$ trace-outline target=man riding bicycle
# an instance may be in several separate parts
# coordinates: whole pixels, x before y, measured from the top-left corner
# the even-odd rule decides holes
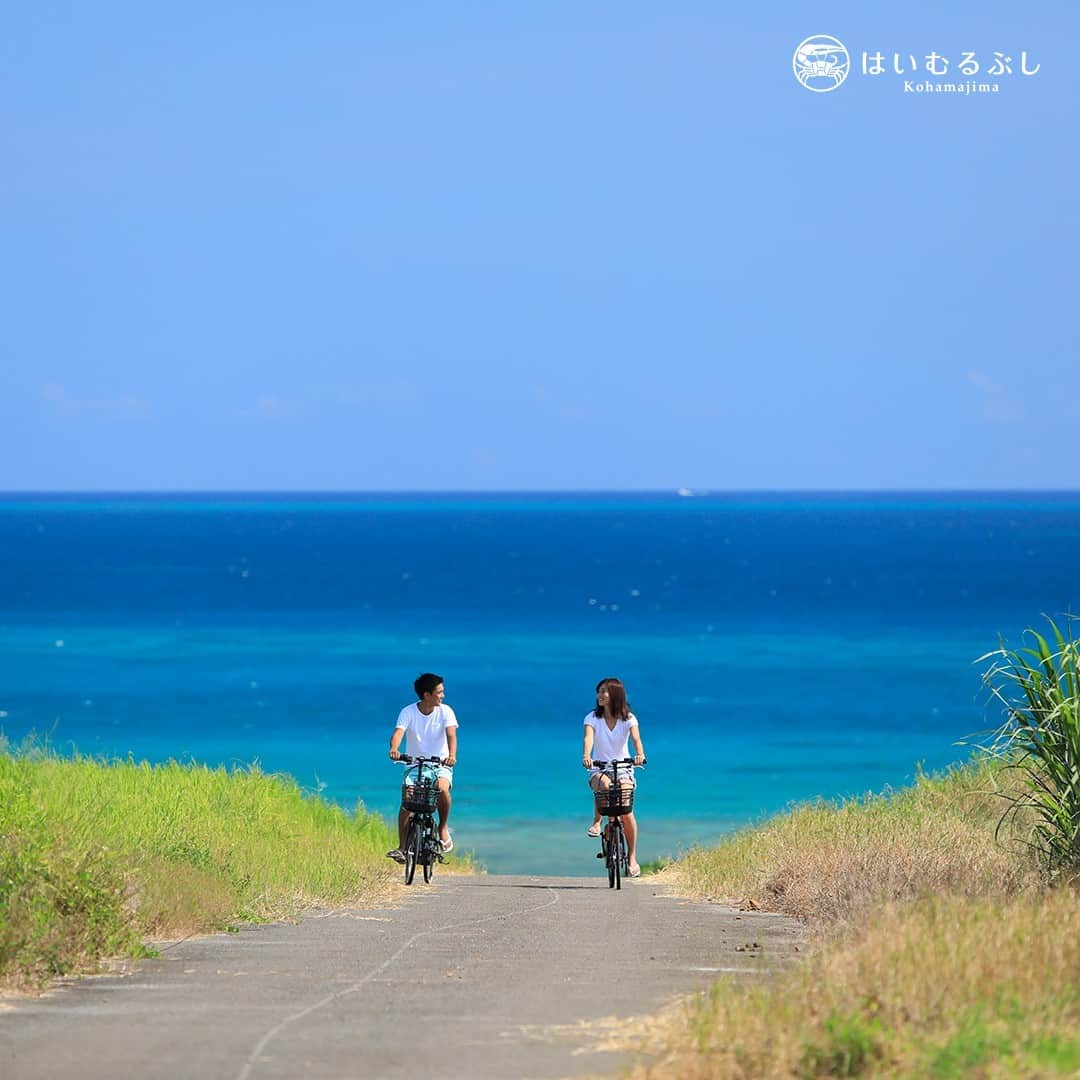
[[[451,707],[443,703],[444,689],[442,676],[425,672],[414,681],[418,701],[402,709],[390,739],[389,757],[395,761],[401,758],[400,745],[407,735],[407,753],[415,757],[438,757],[444,764],[434,767],[438,795],[439,837],[443,853],[449,853],[454,845],[448,826],[451,803],[452,771],[457,755],[457,719]],[[399,846],[386,854],[400,864],[405,862],[404,846],[411,813],[403,808],[399,812]]]

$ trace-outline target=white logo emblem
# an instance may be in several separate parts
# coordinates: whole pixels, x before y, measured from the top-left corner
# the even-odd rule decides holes
[[[826,92],[836,89],[846,80],[850,66],[850,59],[847,49],[837,38],[827,35],[813,35],[800,43],[796,49],[793,58],[794,75],[803,87],[814,92]]]

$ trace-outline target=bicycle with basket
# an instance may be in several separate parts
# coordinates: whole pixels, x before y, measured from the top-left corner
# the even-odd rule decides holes
[[[415,757],[401,754],[398,763],[408,766],[402,782],[401,807],[412,815],[409,821],[403,853],[405,857],[404,869],[406,885],[412,885],[417,865],[421,866],[425,883],[431,880],[435,863],[445,861],[435,819],[438,797],[434,767],[443,763],[439,757]]]
[[[624,772],[620,775],[620,766],[634,766],[635,758],[625,758],[612,761],[593,760],[592,764],[602,772],[607,771],[612,780],[611,786],[594,791],[597,814],[609,820],[600,832],[601,848],[596,857],[604,860],[608,875],[609,888],[621,889],[622,878],[629,877],[629,856],[624,829],[621,818],[633,811],[635,786],[623,782]]]

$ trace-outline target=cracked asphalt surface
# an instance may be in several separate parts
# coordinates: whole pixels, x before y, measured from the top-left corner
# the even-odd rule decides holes
[[[245,927],[237,934],[192,939],[164,948],[160,957],[132,964],[125,973],[66,980],[40,998],[9,998],[0,1003],[0,1079],[29,1080],[62,1076],[269,1080],[273,1078],[549,1078],[615,1071],[634,1056],[600,1051],[596,1035],[583,1022],[619,1015],[631,1021],[721,977],[753,981],[797,962],[803,927],[788,917],[668,897],[649,877],[626,883],[622,891],[608,890],[606,878],[436,877],[431,886],[415,885],[394,908],[340,910],[289,923]]]

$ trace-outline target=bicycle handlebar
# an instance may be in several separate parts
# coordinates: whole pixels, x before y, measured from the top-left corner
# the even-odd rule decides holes
[[[419,757],[402,754],[396,759],[392,759],[398,764],[415,765],[432,764],[437,764],[442,765],[445,760],[439,757]]]
[[[592,762],[593,767],[603,769],[611,765],[635,765],[636,759],[631,757],[609,761],[593,759]],[[644,767],[647,763],[647,759],[643,758],[642,765],[637,767]]]

